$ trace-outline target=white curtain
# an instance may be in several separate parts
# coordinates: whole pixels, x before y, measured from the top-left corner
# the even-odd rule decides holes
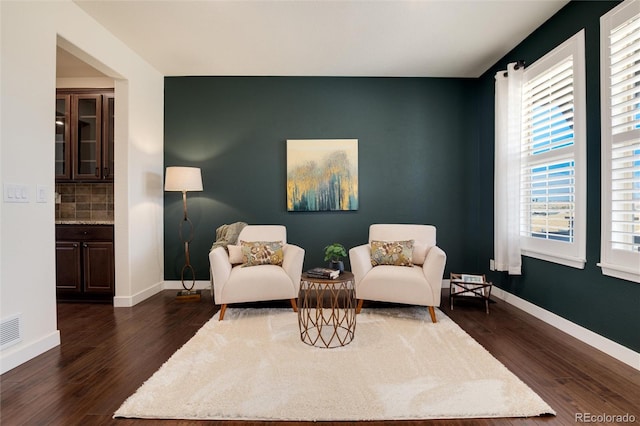
[[[521,124],[523,67],[521,65],[516,71],[516,63],[510,63],[507,72],[501,71],[496,74],[495,103],[495,135],[494,218],[494,257],[496,270],[505,271],[512,275],[521,275],[520,222],[520,186]]]

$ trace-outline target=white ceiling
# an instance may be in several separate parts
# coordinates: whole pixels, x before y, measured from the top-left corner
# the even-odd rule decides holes
[[[162,73],[168,76],[202,75],[283,76],[365,76],[478,77],[566,4],[568,0],[393,0],[187,0],[73,0],[80,7]]]
[[[75,56],[58,46],[57,50],[56,75],[58,78],[63,77],[105,77],[105,75],[101,72],[82,61]]]

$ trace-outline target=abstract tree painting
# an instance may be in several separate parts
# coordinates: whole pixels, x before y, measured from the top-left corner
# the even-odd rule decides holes
[[[287,140],[287,211],[323,211],[358,210],[358,139],[332,139],[330,140]]]

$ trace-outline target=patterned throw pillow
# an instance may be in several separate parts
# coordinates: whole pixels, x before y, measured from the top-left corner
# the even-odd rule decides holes
[[[282,265],[283,261],[283,251],[282,242],[278,241],[255,241],[249,242],[241,241],[243,261],[244,266],[251,266],[271,264],[274,265]]]
[[[412,266],[412,260],[414,240],[400,241],[377,241],[373,240],[371,243],[371,262],[373,266],[383,265],[406,266]]]

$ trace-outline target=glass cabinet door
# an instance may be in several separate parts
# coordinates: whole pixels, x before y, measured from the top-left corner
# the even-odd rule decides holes
[[[55,177],[58,182],[87,182],[100,180],[107,182],[113,182],[114,172],[114,138],[115,104],[113,91],[106,89],[58,89],[56,97],[55,140]]]
[[[75,147],[75,156],[74,179],[80,179],[89,180],[102,178],[101,159],[101,139],[102,135],[101,118],[102,106],[101,99],[101,95],[75,95]]]
[[[56,179],[71,179],[71,170],[70,163],[71,159],[70,138],[70,95],[56,95],[56,102],[55,127],[55,175]]]
[[[105,122],[103,126],[104,132],[103,136],[102,165],[103,167],[102,178],[106,180],[113,180],[114,172],[114,140],[115,104],[113,95],[110,94],[103,97],[103,119]]]

